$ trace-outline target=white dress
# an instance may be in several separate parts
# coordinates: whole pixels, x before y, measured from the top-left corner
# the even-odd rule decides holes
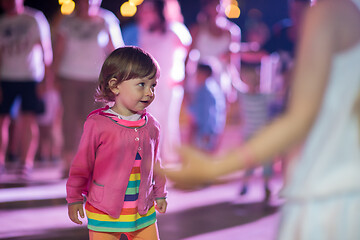
[[[177,35],[176,28],[171,28],[176,25],[170,24],[168,29],[165,33],[151,32],[139,29],[139,46],[152,55],[158,62],[160,66],[160,78],[155,89],[155,99],[152,104],[148,107],[149,112],[158,120],[161,126],[160,149],[164,164],[173,163],[179,161],[176,147],[180,145],[181,140],[180,135],[180,128],[179,123],[180,111],[184,92],[183,88],[179,83],[184,79],[185,69],[185,65],[184,64],[187,53],[185,47],[179,44],[180,40],[183,45],[191,43],[184,43],[182,40],[183,36]],[[191,40],[190,34],[187,29],[181,28],[184,34]]]
[[[240,28],[235,24],[229,22],[222,18],[218,18],[221,19],[217,21],[221,26],[229,32],[223,32],[223,35],[216,36],[210,32],[208,26],[200,24],[199,27],[199,31],[195,40],[194,41],[193,48],[199,51],[199,61],[206,60],[204,61],[212,60],[216,67],[219,75],[215,75],[215,78],[218,79],[220,85],[224,93],[228,98],[232,93],[232,82],[231,78],[233,77],[231,72],[233,71],[223,58],[229,54],[232,44],[232,35],[236,35],[240,36],[241,34]],[[190,91],[195,88],[194,83],[189,83]],[[195,80],[191,80],[195,82]]]
[[[300,154],[294,163],[293,171],[282,194],[286,197],[287,201],[282,210],[283,216],[280,227],[278,239],[284,240],[293,239],[302,239],[327,240],[331,239],[352,240],[360,239],[360,125],[359,115],[355,111],[355,104],[360,92],[360,69],[357,65],[360,61],[360,42],[353,47],[336,55],[333,59],[329,81],[324,97],[323,104],[314,126]],[[352,0],[357,4],[360,10],[360,0]]]

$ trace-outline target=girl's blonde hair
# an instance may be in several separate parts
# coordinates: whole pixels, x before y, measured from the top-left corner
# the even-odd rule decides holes
[[[137,78],[141,78],[150,79],[159,78],[160,74],[160,68],[156,60],[148,53],[138,47],[132,46],[125,46],[127,47],[122,47],[115,50],[107,57],[103,64],[99,77],[99,81],[96,94],[95,95],[95,100],[99,102],[111,102],[115,100],[115,96],[111,89],[112,86],[109,85],[109,81],[114,78],[117,80],[115,86],[119,84],[124,81]]]

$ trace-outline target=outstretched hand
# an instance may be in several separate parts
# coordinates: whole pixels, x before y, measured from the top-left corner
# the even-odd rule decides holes
[[[167,178],[175,183],[175,187],[186,189],[190,189],[195,188],[202,185],[207,184],[216,179],[215,158],[209,154],[203,152],[192,147],[188,146],[181,146],[178,150],[180,156],[182,160],[182,164],[181,167],[174,169],[164,169],[163,171]]]

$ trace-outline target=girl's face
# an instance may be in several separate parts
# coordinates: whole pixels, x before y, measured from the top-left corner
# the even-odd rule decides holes
[[[117,112],[122,115],[128,116],[142,111],[151,104],[155,97],[155,87],[157,83],[157,79],[151,79],[135,78],[137,79],[132,79],[124,81],[112,88],[112,91],[115,95],[115,103],[113,109]],[[114,78],[113,81],[117,81]],[[111,85],[111,80],[110,81],[110,87]]]

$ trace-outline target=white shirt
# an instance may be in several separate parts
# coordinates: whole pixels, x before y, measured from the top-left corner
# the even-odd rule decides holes
[[[45,64],[51,64],[52,58],[51,37],[49,24],[43,13],[37,10],[26,7],[25,6],[24,13],[15,16],[3,15],[0,19],[0,44],[1,54],[0,77],[9,81],[37,81],[39,82],[43,80],[45,71]]]
[[[63,35],[66,42],[62,60],[59,67],[58,75],[65,78],[83,81],[93,81],[97,80],[103,63],[109,52],[106,52],[106,47],[111,40],[115,48],[120,47],[124,45],[120,29],[119,22],[115,15],[109,11],[101,8],[99,11],[98,17],[90,20],[85,20],[73,15],[65,16],[62,20],[59,27],[59,33]]]

